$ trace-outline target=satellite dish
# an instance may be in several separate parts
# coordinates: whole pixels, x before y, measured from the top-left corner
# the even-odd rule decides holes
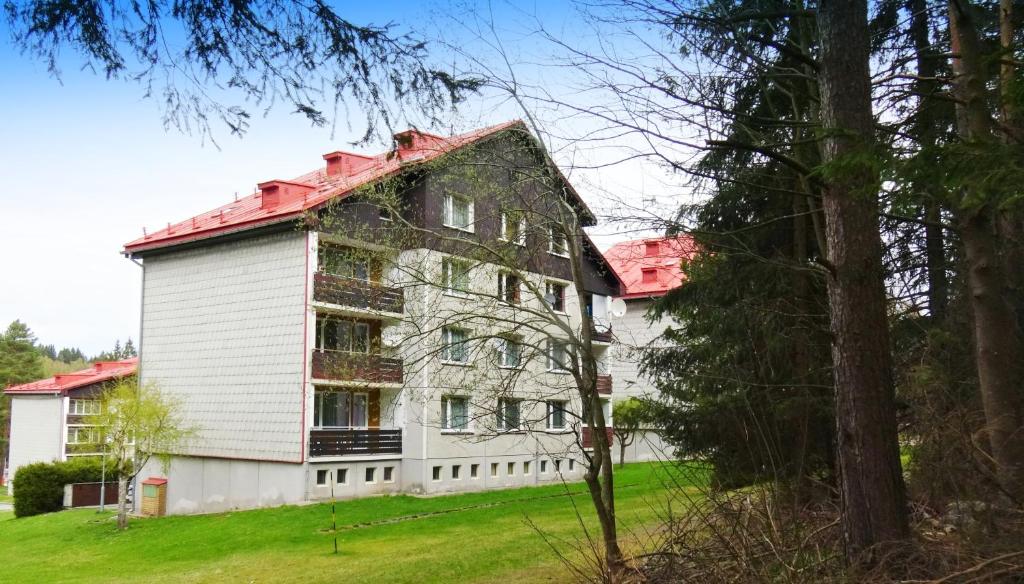
[[[548,293],[544,295],[544,299],[547,304],[553,306],[556,300],[556,296],[552,293]]]
[[[616,318],[620,318],[624,316],[627,312],[627,306],[624,300],[620,298],[614,298],[609,304],[609,311],[612,316]]]

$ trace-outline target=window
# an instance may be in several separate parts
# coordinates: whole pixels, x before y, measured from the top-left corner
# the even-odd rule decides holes
[[[353,249],[329,244],[319,246],[318,253],[318,265],[321,272],[365,281],[369,281],[371,273],[369,260],[365,257],[359,257],[366,252],[359,252]]]
[[[87,415],[96,415],[100,414],[101,404],[99,400],[71,399],[69,405],[69,414],[82,416]]]
[[[363,392],[338,391],[316,388],[314,400],[314,424],[318,427],[364,428],[368,426],[368,394]]]
[[[375,477],[376,467],[367,467],[365,470],[365,483],[370,484],[375,483]]]
[[[442,261],[442,283],[447,293],[462,295],[466,295],[470,289],[470,275],[471,265],[468,261],[451,258],[444,258]]]
[[[655,257],[659,255],[660,251],[660,247],[659,242],[645,242],[645,257]]]
[[[652,283],[656,283],[658,279],[657,274],[657,268],[644,268],[641,270],[642,274],[642,283],[648,284]]]
[[[470,468],[470,478],[474,479],[478,478],[479,472],[479,464],[472,464]]]
[[[441,477],[442,467],[440,466],[434,466],[432,469],[432,481],[440,481]]]
[[[575,464],[575,460],[573,459],[569,459],[568,462],[568,468],[569,472],[573,472]]]
[[[368,323],[347,319],[318,315],[316,322],[316,348],[322,351],[337,351],[361,353],[368,353],[371,347],[370,338],[370,328]]]
[[[551,226],[549,229],[549,252],[556,255],[564,256],[568,256],[568,247],[565,234],[559,226]]]
[[[443,361],[455,363],[468,363],[468,333],[464,330],[455,328],[445,327],[442,330],[442,338],[441,357]]]
[[[515,337],[499,338],[498,343],[500,358],[499,366],[507,368],[515,368],[520,366],[521,362],[523,345],[519,339]]]
[[[328,478],[328,470],[316,470],[316,482],[317,486],[326,486]]]
[[[547,425],[547,429],[552,430],[561,430],[566,428],[566,401],[548,401],[546,404],[547,413],[546,417]],[[558,462],[556,460],[556,471]]]
[[[498,298],[503,302],[510,304],[519,304],[521,300],[521,294],[519,278],[512,273],[504,272],[500,272],[498,278]]]
[[[67,430],[67,444],[71,445],[78,444],[99,444],[99,434],[97,429],[93,427],[70,426]]]
[[[511,211],[503,211],[501,215],[501,239],[513,243],[520,245],[524,245],[525,241],[525,234],[526,226],[525,217],[521,212]]]
[[[451,476],[453,480],[460,480],[461,465],[453,465],[451,471]]]
[[[508,399],[503,398],[498,400],[497,415],[496,426],[498,430],[513,431],[520,429],[520,400]]]
[[[444,206],[444,217],[443,222],[445,226],[471,232],[473,231],[474,214],[473,201],[469,198],[451,194],[445,195]]]
[[[491,477],[494,478],[499,476],[499,470],[498,463],[491,463],[490,472]]]
[[[565,305],[566,285],[549,281],[546,285],[545,299],[551,308],[557,312],[565,312]]]
[[[548,461],[546,460],[541,460],[540,463],[540,473],[543,474],[547,474],[548,470]]]
[[[554,470],[556,473],[560,472],[561,460],[559,459],[555,459],[554,462]]]
[[[390,466],[386,466],[388,467],[384,467],[383,476],[383,482],[389,483],[394,481],[394,467]]]
[[[336,470],[336,480],[337,484],[342,485],[347,485],[347,469],[341,468]]]
[[[558,372],[563,372],[568,371],[572,363],[569,345],[567,341],[554,339],[549,339],[547,343],[548,347],[548,360],[547,367],[549,371]]]
[[[468,403],[468,399],[463,397],[446,397],[442,399],[442,428],[447,430],[462,431],[467,431],[469,428]]]
[[[523,466],[523,474],[525,475],[529,475],[531,471],[531,465],[530,461],[524,461]]]
[[[515,462],[508,462],[507,465],[507,476],[511,476],[509,477],[515,476]]]

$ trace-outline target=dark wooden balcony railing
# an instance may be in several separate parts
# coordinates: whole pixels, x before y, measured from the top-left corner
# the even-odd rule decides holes
[[[599,394],[611,394],[613,385],[611,374],[598,374],[596,381],[596,389]]]
[[[613,340],[613,334],[611,326],[602,326],[598,327],[592,325],[591,332],[591,337],[594,342],[607,343],[611,343]]]
[[[593,448],[594,444],[593,437],[593,430],[588,426],[584,425],[581,429],[582,446],[585,448]],[[612,444],[613,438],[613,428],[607,426],[606,431],[607,440],[609,444]]]
[[[396,429],[365,428],[367,429],[310,429],[309,454],[312,457],[363,455],[396,454],[402,454],[402,430]]]
[[[313,300],[317,301],[355,308],[402,314],[404,307],[404,296],[401,290],[384,286],[364,280],[339,276],[318,271],[314,276]]]
[[[403,383],[403,368],[401,360],[368,353],[357,353],[338,351],[332,351],[314,350],[312,357],[312,378],[339,381],[362,381],[372,383]]]

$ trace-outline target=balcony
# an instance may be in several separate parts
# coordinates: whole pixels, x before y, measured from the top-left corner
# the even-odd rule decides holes
[[[607,395],[611,394],[613,385],[612,380],[612,376],[609,374],[598,374],[596,381],[596,389],[599,394]]]
[[[610,344],[613,340],[613,333],[610,325],[594,325],[592,322],[591,331],[591,337],[593,342]]]
[[[377,283],[365,280],[334,275],[323,272],[316,272],[314,276],[313,299],[315,301],[364,310],[401,314],[404,309],[404,296],[401,290],[384,286]]]
[[[398,429],[366,428],[362,429],[310,429],[309,456],[315,457],[390,455],[400,455],[402,451],[402,431]]]
[[[339,381],[348,381],[387,384],[400,384],[403,380],[403,365],[400,359],[391,358],[376,354],[335,351],[314,350],[312,357],[312,378],[317,379]]]
[[[581,440],[583,448],[593,448],[594,444],[593,437],[593,430],[588,426],[584,425],[581,429]],[[609,427],[605,428],[608,443],[611,445],[613,440],[613,428]]]

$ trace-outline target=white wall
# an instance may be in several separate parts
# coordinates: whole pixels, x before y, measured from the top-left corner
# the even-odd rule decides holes
[[[189,455],[300,462],[306,428],[303,419],[303,370],[308,357],[303,341],[306,298],[306,232],[293,231],[148,257],[145,263],[141,359],[142,383],[156,382],[161,390],[182,400],[186,424],[199,430],[196,439],[181,453]]]
[[[11,396],[11,422],[9,456],[9,477],[13,480],[19,467],[36,462],[49,462],[63,459],[64,434],[65,430],[63,405],[65,401],[61,396],[54,395]]]

